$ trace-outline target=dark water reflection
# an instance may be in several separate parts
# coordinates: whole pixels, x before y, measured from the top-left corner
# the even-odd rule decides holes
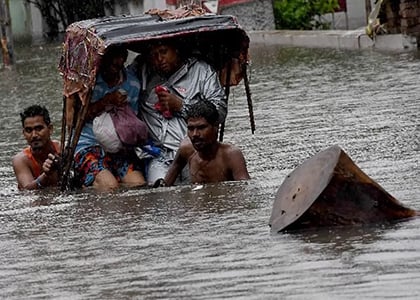
[[[67,299],[125,299],[129,298],[220,299],[232,298],[256,299],[417,299],[420,295],[420,220],[416,219],[392,225],[349,228],[336,228],[271,235],[267,226],[275,193],[286,175],[310,156],[334,144],[340,145],[363,170],[407,206],[419,209],[420,148],[419,144],[420,88],[418,81],[419,60],[418,53],[390,53],[282,48],[252,48],[251,84],[257,131],[250,135],[247,107],[242,86],[232,91],[225,140],[237,144],[244,150],[252,180],[244,183],[226,183],[199,188],[192,186],[151,190],[122,190],[112,194],[102,195],[89,190],[62,194],[53,190],[34,193],[18,191],[9,158],[24,146],[18,113],[24,107],[33,103],[46,104],[51,111],[56,129],[54,137],[59,138],[61,117],[61,80],[57,70],[59,46],[53,45],[17,48],[17,66],[14,72],[0,71],[0,95],[2,102],[0,113],[0,194],[0,246],[1,250],[0,293],[6,299],[54,298]]]

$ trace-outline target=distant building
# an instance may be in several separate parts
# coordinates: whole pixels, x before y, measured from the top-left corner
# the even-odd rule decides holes
[[[26,37],[37,39],[43,37],[48,30],[47,26],[44,22],[41,14],[38,8],[34,5],[29,3],[25,0],[13,0],[9,1],[11,21],[12,21],[12,31],[15,39],[28,38]],[[165,0],[128,0],[125,5],[116,5],[115,10],[115,14],[119,15],[122,14],[141,14],[152,8],[166,9],[166,4]]]
[[[267,0],[194,0],[201,3],[210,11],[214,13],[225,14],[231,14],[237,16],[239,23],[247,30],[270,30],[274,29],[273,1]],[[13,0],[9,2],[12,25],[12,30],[15,38],[27,37],[38,38],[43,37],[47,29],[40,12],[33,4],[29,4],[26,0]],[[125,5],[116,7],[116,14],[141,14],[151,8],[158,8],[162,9],[169,8],[175,8],[177,4],[184,0],[128,0]],[[347,11],[348,29],[358,28],[366,25],[366,19],[364,6],[365,0],[353,0],[347,2]],[[334,19],[335,21],[334,27],[338,29],[346,29],[346,20],[344,12],[337,12]],[[331,16],[326,16],[326,18],[331,18]]]
[[[235,15],[243,28],[248,31],[257,30],[271,30],[275,29],[273,5],[273,0],[129,0],[120,2],[126,5],[116,5],[114,14],[141,14],[152,8],[167,9],[176,8],[178,4],[191,3],[200,3],[209,11],[214,13]],[[381,22],[389,33],[400,33],[420,37],[420,5],[418,0],[389,0],[383,2],[380,16]],[[39,10],[33,5],[24,0],[9,0],[12,31],[14,38],[28,37],[34,39],[43,37],[48,30]],[[350,30],[362,28],[367,25],[366,0],[339,0],[340,8],[332,14],[328,14],[321,17],[324,21],[331,21],[331,29],[345,29]],[[370,0],[372,9],[378,0]]]
[[[218,13],[225,14],[232,14],[237,16],[240,24],[247,30],[270,30],[275,29],[274,13],[273,6],[273,1],[269,0],[218,0]],[[367,17],[365,8],[366,4],[365,0],[339,0],[340,8],[335,13],[322,16],[323,21],[331,22],[331,29],[346,29],[348,30],[355,29],[366,26]],[[372,5],[377,0],[371,0]]]
[[[337,11],[332,14],[328,14],[323,16],[324,19],[331,22],[331,29],[336,29],[351,30],[356,29],[367,26],[366,4],[366,0],[339,0],[340,7]],[[371,0],[372,6],[375,0]]]
[[[238,21],[244,29],[249,31],[256,30],[274,30],[275,28],[273,5],[272,1],[266,0],[218,0],[218,14],[228,14],[237,16]]]

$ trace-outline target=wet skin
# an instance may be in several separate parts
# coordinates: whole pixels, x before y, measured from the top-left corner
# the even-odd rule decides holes
[[[176,49],[170,46],[166,45],[157,45],[152,48],[151,53],[151,60],[154,67],[157,72],[163,75],[168,76],[172,75],[176,71],[181,67],[182,63],[180,58]]]
[[[208,123],[205,118],[199,117],[201,118],[190,118],[188,121],[188,125],[187,127],[188,131],[188,135],[195,150],[199,152],[203,156],[213,156],[214,150],[217,149],[218,145],[217,141],[218,127]]]
[[[48,151],[51,150],[46,148],[50,146],[50,137],[52,133],[52,125],[46,125],[42,116],[35,116],[33,117],[29,117],[25,119],[24,123],[23,134],[26,140],[31,147],[33,152],[41,152],[44,150]]]

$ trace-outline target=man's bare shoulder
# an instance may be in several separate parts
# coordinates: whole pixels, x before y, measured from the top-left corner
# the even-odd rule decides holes
[[[22,151],[16,154],[12,157],[12,165],[15,167],[21,165],[19,166],[25,165],[29,166],[30,165],[30,161],[29,160],[22,150]]]
[[[23,150],[15,154],[12,158],[12,160],[13,162],[23,160],[27,157],[26,156],[23,151]]]
[[[224,143],[220,144],[220,150],[222,150],[223,154],[226,155],[230,156],[233,155],[242,154],[242,150],[237,146],[229,143]]]
[[[62,152],[61,151],[61,142],[57,140],[52,140],[52,141],[55,146],[58,153]]]
[[[180,144],[179,151],[182,155],[184,157],[188,157],[193,154],[195,150],[189,138],[187,137],[182,140]]]
[[[227,167],[232,173],[232,180],[245,180],[250,179],[249,173],[248,173],[246,165],[246,160],[241,149],[233,144],[223,144],[223,159]]]

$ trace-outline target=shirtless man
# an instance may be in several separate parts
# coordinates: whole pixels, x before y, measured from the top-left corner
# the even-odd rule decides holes
[[[136,61],[130,66],[138,75],[142,84],[142,91],[140,97],[140,115],[147,125],[152,143],[161,153],[146,161],[146,172],[148,184],[152,187],[157,182],[162,180],[168,171],[182,140],[187,136],[186,109],[193,103],[205,99],[215,105],[219,115],[220,123],[224,121],[227,114],[226,94],[219,80],[218,73],[207,63],[187,54],[184,46],[180,45],[176,40],[166,40],[151,43],[146,62]],[[177,182],[188,183],[188,171],[184,170],[180,175]]]
[[[208,183],[226,181],[246,180],[250,178],[247,170],[245,158],[239,148],[231,144],[221,143],[218,141],[219,117],[216,107],[211,103],[207,101],[202,101],[192,104],[187,110],[187,122],[188,138],[183,140],[164,180],[164,183],[167,187],[173,185],[178,175],[188,163],[191,183]]]
[[[49,113],[44,106],[34,105],[27,108],[20,114],[23,130],[23,134],[29,146],[24,149],[13,157],[12,162],[13,167],[17,180],[19,190],[29,190],[40,189],[47,186],[57,186],[59,178],[57,160],[60,150],[60,145],[58,141],[51,140],[51,135],[53,131],[53,126],[51,123]]]

